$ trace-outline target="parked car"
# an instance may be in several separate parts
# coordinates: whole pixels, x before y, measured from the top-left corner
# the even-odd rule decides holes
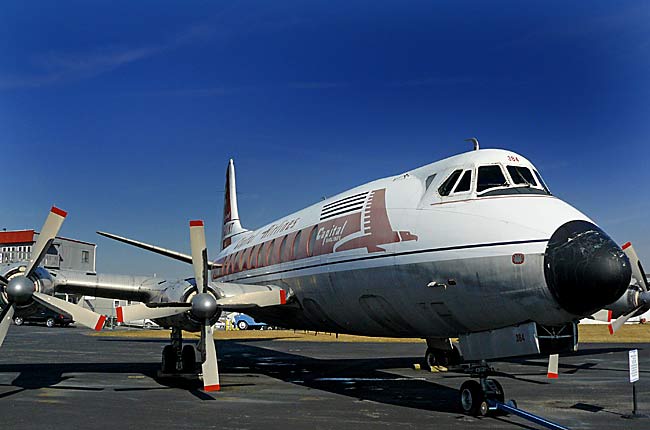
[[[256,329],[264,330],[265,329],[271,329],[273,328],[264,323],[255,321],[253,318],[245,314],[238,314],[233,317],[234,324],[239,330]]]
[[[153,321],[149,319],[140,319],[142,320],[138,320],[130,321],[126,323],[120,323],[121,326],[135,327],[147,329],[157,329],[161,328],[160,326]]]
[[[33,314],[25,317],[19,316],[14,317],[14,323],[17,325],[21,325],[25,323],[43,323],[48,327],[53,327],[57,325],[65,327],[74,322],[71,316],[48,309],[40,306],[37,311]]]

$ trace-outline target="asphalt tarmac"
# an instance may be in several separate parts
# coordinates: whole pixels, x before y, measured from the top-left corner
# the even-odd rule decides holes
[[[89,336],[87,330],[72,328],[49,328],[37,326],[12,326],[0,353],[0,429],[113,429],[370,429],[387,428],[484,429],[536,429],[540,427],[513,416],[478,418],[465,416],[457,409],[458,389],[467,376],[453,372],[435,373],[414,370],[412,364],[421,361],[424,344],[396,343],[319,343],[276,340],[239,340],[217,341],[222,391],[208,394],[201,391],[199,381],[156,379],[161,350],[167,341],[156,339],[127,339]],[[648,345],[592,344],[582,345],[580,353],[560,357],[560,377],[556,380],[546,380],[546,359],[511,360],[492,363],[504,375],[496,377],[504,387],[507,399],[513,397],[521,408],[574,429],[650,429],[650,419],[623,419],[632,409],[632,387],[628,380],[628,349],[639,348],[641,379],[637,384],[639,412],[650,413],[650,349]]]

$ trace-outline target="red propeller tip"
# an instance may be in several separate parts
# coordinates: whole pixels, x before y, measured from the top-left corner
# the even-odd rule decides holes
[[[626,242],[628,243],[625,243],[622,247],[623,251],[624,250],[631,246],[631,242]]]
[[[67,212],[52,205],[51,212],[56,214],[65,218],[67,216]]]
[[[548,372],[547,374],[547,378],[553,379],[557,379],[558,378],[558,374],[556,373]]]
[[[122,323],[124,322],[123,310],[123,309],[121,306],[116,308],[116,310],[117,322]]]
[[[97,331],[103,330],[102,329],[107,318],[105,315],[101,315],[94,329]]]
[[[214,385],[212,385],[204,386],[204,390],[207,392],[218,391],[220,391],[220,385],[218,384]]]
[[[191,221],[190,222],[190,227],[201,226],[205,225],[204,224],[202,220],[193,220]]]

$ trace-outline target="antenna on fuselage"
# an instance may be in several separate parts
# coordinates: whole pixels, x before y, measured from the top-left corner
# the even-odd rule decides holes
[[[476,137],[473,137],[463,140],[467,142],[472,142],[474,146],[474,150],[476,151],[480,149],[479,146],[479,142],[477,138]]]

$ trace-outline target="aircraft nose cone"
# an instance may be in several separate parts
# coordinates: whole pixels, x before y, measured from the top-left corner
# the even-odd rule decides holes
[[[604,232],[598,227],[590,222],[577,220],[566,223],[555,231],[548,243],[544,260],[544,269],[547,286],[561,307],[571,313],[579,315],[588,315],[614,302],[626,291],[631,279],[631,267],[628,259],[619,246]]]

